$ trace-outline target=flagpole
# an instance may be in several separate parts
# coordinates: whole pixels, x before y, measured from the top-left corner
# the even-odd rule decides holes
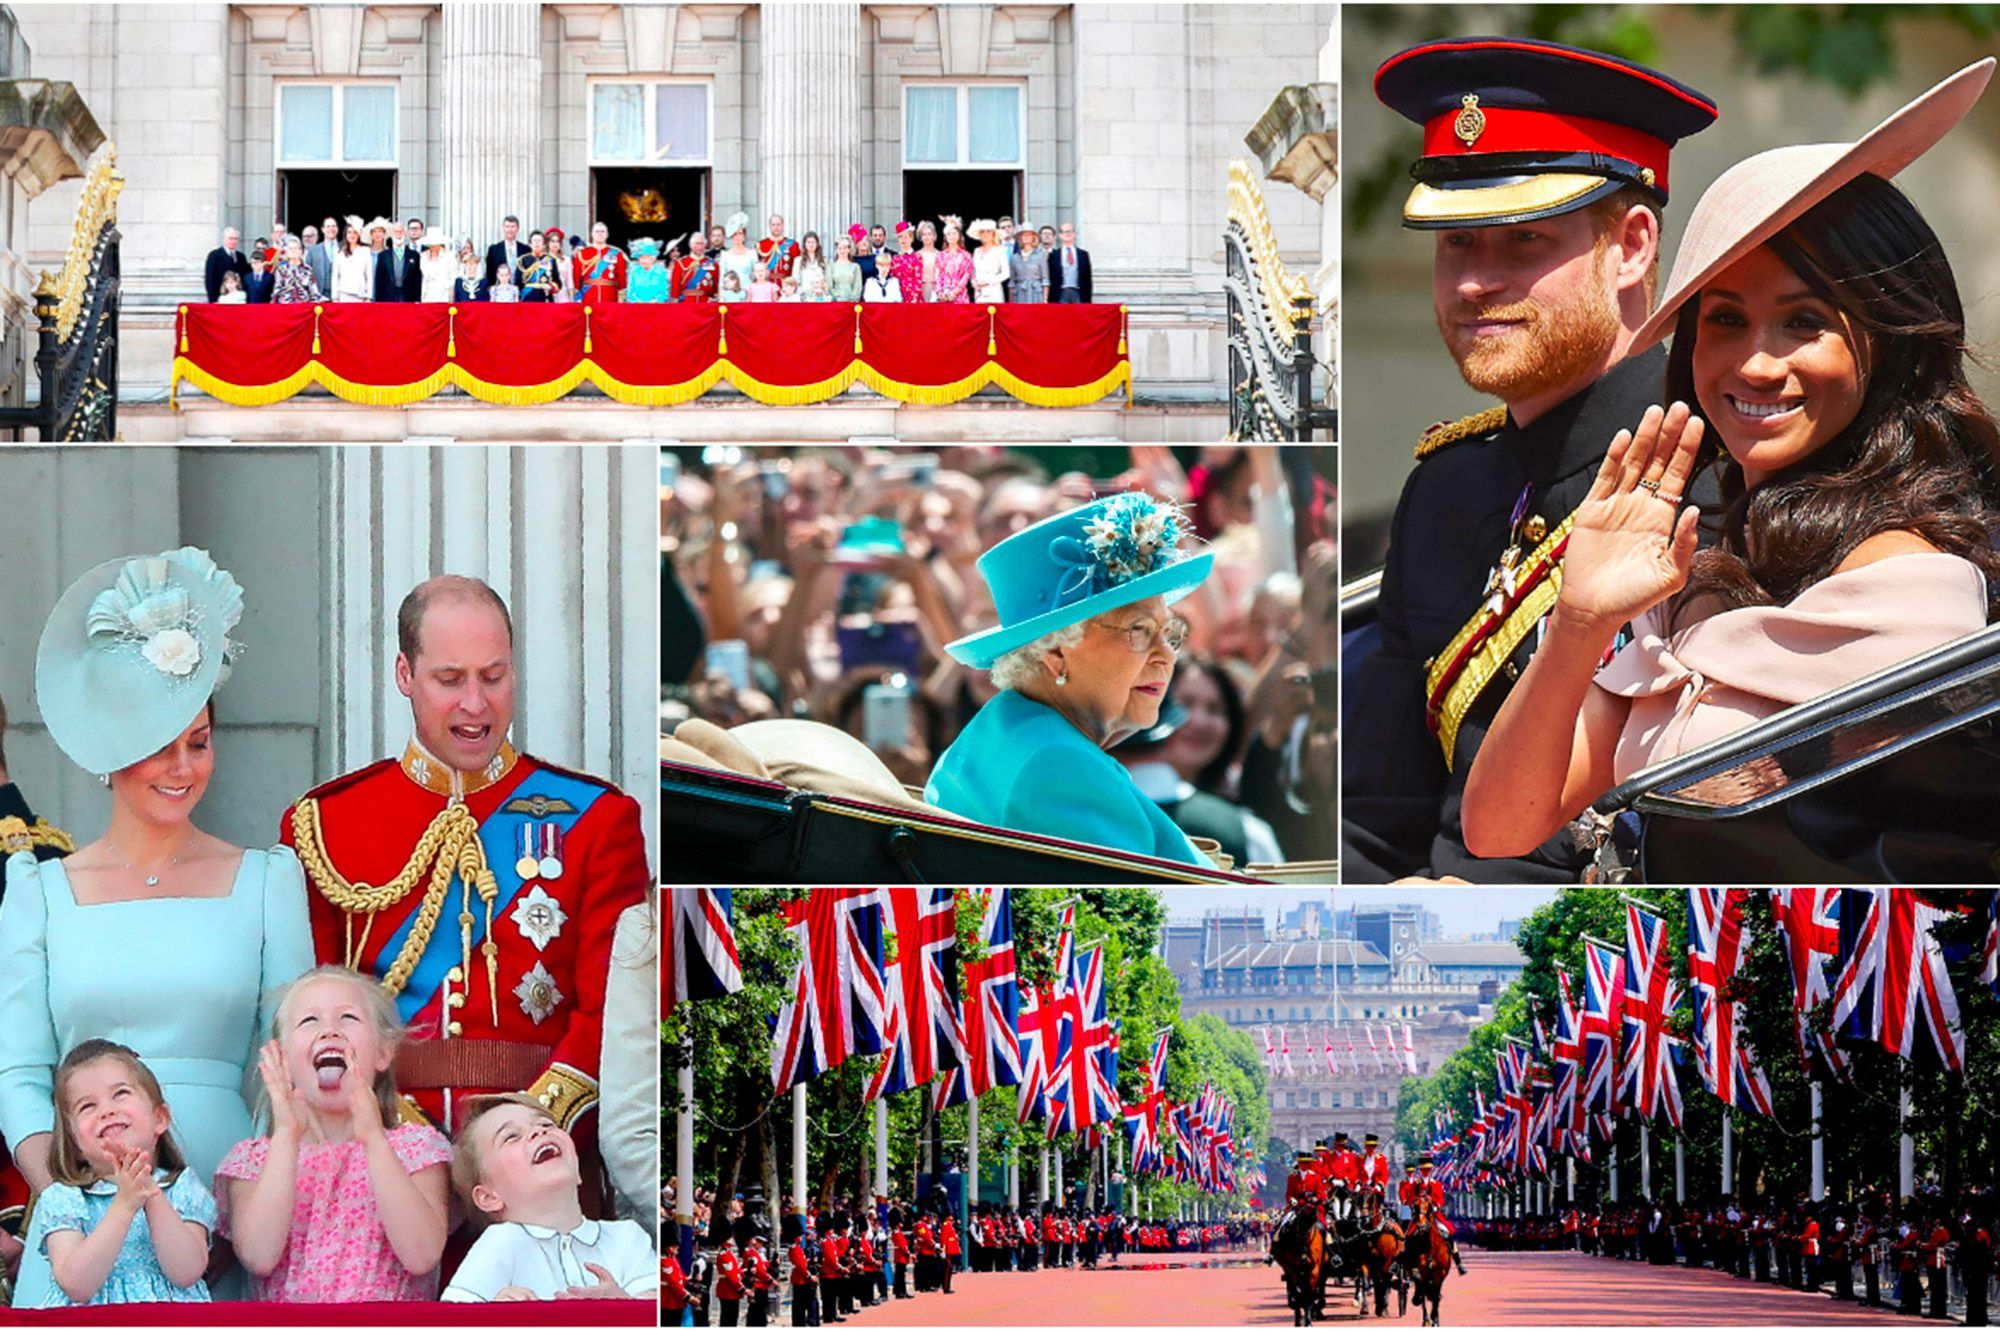
[[[806,1179],[807,1145],[807,1085],[803,1080],[795,1083],[792,1090],[793,1130],[792,1154],[793,1194],[794,1209],[803,1222],[806,1214],[807,1183]]]
[[[1062,1152],[1058,1149],[1054,1154],[1054,1188],[1058,1206],[1062,1206],[1067,1196],[1064,1183],[1064,1161]]]
[[[967,1101],[967,1199],[968,1217],[975,1210],[980,1200],[979,1098],[975,1095],[969,1095]],[[970,1084],[970,1070],[966,1070],[968,1089]]]
[[[1606,1149],[1608,1160],[1608,1180],[1610,1201],[1614,1204],[1620,1202],[1617,1131],[1615,1118],[1612,1122],[1612,1130],[1606,1141]]]
[[[1733,1110],[1726,1105],[1722,1113],[1721,1146],[1721,1193],[1726,1196],[1733,1196],[1734,1166]]]
[[[1050,1164],[1050,1153],[1048,1145],[1045,1141],[1041,1146],[1037,1192],[1037,1206],[1045,1206],[1049,1200]]]
[[[1019,1142],[1010,1142],[1007,1166],[1008,1206],[1011,1211],[1019,1212]]]
[[[1820,1082],[1815,1080],[1810,1084],[1811,1140],[1811,1197],[1814,1202],[1822,1202],[1825,1192],[1825,1147],[1823,1135],[1823,1090]]]
[[[1677,1134],[1674,1141],[1675,1199],[1678,1204],[1685,1205],[1687,1200],[1683,1138]]]
[[[678,1184],[675,1200],[679,1258],[685,1271],[692,1262],[696,1238],[692,1205],[696,1191],[694,1185],[693,1049],[691,1040],[684,1040],[681,1052],[681,1062],[677,1072],[678,1103],[676,1109],[676,1138],[675,1165]]]
[[[1647,1202],[1652,1201],[1649,1123],[1641,1118],[1639,1126],[1640,1166],[1640,1193],[1643,1200]]]
[[[888,1110],[886,1097],[878,1097],[873,1104],[873,1134],[875,1151],[874,1192],[886,1197],[889,1192],[888,1139]]]
[[[1913,1198],[1915,1189],[1914,1170],[1914,1138],[1909,1129],[1911,1106],[1911,1091],[1905,1066],[1905,1077],[1899,1092],[1899,1125],[1901,1129],[1899,1148],[1899,1198]]]

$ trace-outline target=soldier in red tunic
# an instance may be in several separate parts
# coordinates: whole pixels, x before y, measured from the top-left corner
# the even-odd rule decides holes
[[[310,885],[309,906],[317,956],[381,978],[410,1030],[396,1067],[407,1114],[454,1133],[456,1105],[474,1093],[526,1091],[594,1158],[603,1001],[616,922],[623,909],[642,900],[650,882],[637,803],[606,782],[518,753],[508,742],[515,684],[511,620],[500,597],[479,580],[449,575],[429,580],[406,596],[398,615],[397,686],[411,702],[415,735],[399,759],[385,759],[317,788],[284,813],[280,838],[298,851]]]
[[[715,1292],[720,1308],[720,1326],[737,1327],[740,1307],[745,1291],[743,1264],[737,1253],[735,1240],[729,1237],[724,1243],[715,1260],[716,1276]]]
[[[1433,1176],[1434,1158],[1427,1153],[1418,1158],[1418,1174],[1405,1174],[1400,1186],[1399,1199],[1403,1205],[1410,1208],[1413,1221],[1419,1200],[1428,1199],[1432,1208],[1432,1222],[1445,1240],[1453,1261],[1461,1276],[1466,1273],[1456,1245],[1454,1228],[1445,1211],[1446,1194],[1442,1181]]]
[[[698,229],[689,235],[689,254],[673,259],[669,273],[670,301],[679,302],[712,301],[715,297],[719,276],[719,256],[707,252],[707,235]]]

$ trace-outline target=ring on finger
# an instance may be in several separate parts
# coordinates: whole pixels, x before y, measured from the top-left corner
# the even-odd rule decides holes
[[[1660,491],[1661,480],[1657,478],[1649,478],[1643,477],[1636,482],[1638,486],[1656,494]]]
[[[1673,506],[1678,507],[1683,499],[1682,494],[1662,492],[1655,487],[1654,492],[1657,498],[1668,503]]]

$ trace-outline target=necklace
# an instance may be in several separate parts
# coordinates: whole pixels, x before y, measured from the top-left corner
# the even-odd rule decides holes
[[[160,882],[161,874],[178,863],[181,857],[179,851],[164,862],[155,867],[149,874],[138,870],[137,866],[128,861],[122,867],[128,871],[144,873],[144,885],[149,888],[157,887]],[[106,842],[107,849],[115,854],[119,854],[117,846]],[[182,848],[183,852],[186,845],[184,841]]]

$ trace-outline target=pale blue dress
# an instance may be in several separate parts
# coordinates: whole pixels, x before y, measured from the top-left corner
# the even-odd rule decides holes
[[[7,891],[0,903],[0,1134],[12,1145],[54,1127],[52,1072],[64,1053],[87,1038],[105,1038],[133,1047],[160,1082],[188,1163],[205,1186],[229,1148],[253,1135],[249,1097],[254,1095],[256,1054],[271,1027],[271,991],[314,966],[303,871],[290,848],[246,851],[228,897],[184,897],[78,905],[60,860],[38,862],[27,852],[6,860]],[[46,1257],[32,1248],[23,1258],[14,1299],[15,1307],[39,1307],[52,1287]],[[222,1285],[215,1297],[232,1299],[236,1292]]]
[[[151,1239],[149,1217],[143,1211],[134,1217],[116,1261],[90,1305],[114,1305],[161,1302],[184,1303],[209,1302],[211,1293],[200,1278],[187,1288],[175,1285],[161,1267]],[[84,1188],[57,1182],[38,1198],[26,1243],[29,1250],[47,1260],[46,1245],[51,1233],[69,1229],[87,1237],[104,1218],[116,1196],[116,1185],[110,1181],[99,1181]],[[155,1172],[155,1180],[163,1185],[166,1199],[183,1220],[198,1222],[213,1238],[217,1211],[213,1196],[191,1170],[183,1170],[169,1183],[164,1170]],[[74,1307],[75,1301],[51,1280],[41,1305],[46,1308]]]

